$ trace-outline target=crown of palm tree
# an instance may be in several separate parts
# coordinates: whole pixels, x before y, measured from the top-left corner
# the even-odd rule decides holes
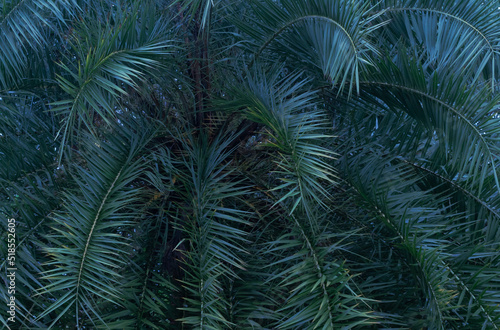
[[[496,1],[462,1],[262,0],[240,1],[210,0],[141,1],[49,0],[6,0],[0,3],[0,208],[1,269],[16,267],[15,292],[10,291],[8,273],[2,273],[0,321],[4,328],[221,329],[500,329],[500,138],[498,73],[500,62],[500,4]],[[15,249],[7,243],[12,233],[11,219],[15,219]],[[15,297],[15,317],[8,313],[11,296]]]

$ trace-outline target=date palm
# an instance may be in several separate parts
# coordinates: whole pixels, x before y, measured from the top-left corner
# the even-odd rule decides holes
[[[322,329],[378,328],[425,329],[498,329],[500,325],[500,211],[498,83],[500,40],[500,5],[495,1],[468,1],[254,0],[250,1],[198,0],[174,1],[10,0],[0,3],[0,214],[3,242],[7,242],[8,219],[16,219],[16,311],[14,324],[2,303],[0,320],[4,328],[229,329],[235,328]],[[3,301],[10,299],[5,272],[0,290]],[[1,266],[7,268],[7,244],[1,244]]]

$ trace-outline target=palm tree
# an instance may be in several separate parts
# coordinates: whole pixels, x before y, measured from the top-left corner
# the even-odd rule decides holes
[[[15,268],[15,292],[9,290],[10,279],[2,272],[0,320],[4,328],[225,329],[372,329],[498,329],[500,325],[500,159],[499,90],[500,18],[498,1],[390,0],[288,0],[214,1],[4,0],[0,5],[0,212],[3,243],[14,236],[11,223],[15,220],[15,250],[1,243],[1,269]],[[15,316],[8,314],[10,297],[15,297]]]

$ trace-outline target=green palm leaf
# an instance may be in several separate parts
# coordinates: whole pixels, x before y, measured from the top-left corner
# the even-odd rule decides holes
[[[371,63],[370,56],[378,51],[370,39],[372,32],[384,24],[373,24],[378,15],[367,15],[370,10],[369,3],[364,4],[354,1],[340,1],[333,3],[329,1],[320,0],[309,2],[285,1],[276,2],[270,1],[256,1],[252,3],[256,18],[247,25],[240,24],[241,29],[255,39],[254,43],[259,46],[254,56],[254,61],[264,50],[271,49],[276,53],[280,53],[285,50],[286,57],[290,57],[298,63],[306,63],[310,66],[319,68],[325,77],[335,85],[342,89],[350,82],[349,94],[353,87],[359,92],[358,82],[360,73],[366,65]]]
[[[86,162],[88,169],[80,167],[76,179],[78,190],[71,194],[67,194],[63,209],[53,216],[53,234],[49,236],[50,242],[46,250],[53,259],[45,265],[44,279],[48,283],[39,290],[41,294],[50,293],[59,295],[59,299],[45,310],[38,318],[42,318],[53,311],[59,311],[59,316],[53,321],[52,326],[72,308],[80,311],[75,317],[75,323],[78,328],[82,319],[93,324],[102,322],[102,316],[97,301],[107,301],[114,304],[121,304],[119,285],[120,274],[119,269],[125,265],[125,249],[127,245],[127,239],[119,234],[120,230],[130,226],[132,219],[140,215],[130,207],[137,201],[141,190],[133,185],[133,181],[140,175],[143,164],[135,157],[147,141],[147,137],[126,137],[131,131],[123,131],[105,141],[98,141],[88,137]]]
[[[383,12],[383,17],[391,18],[391,23],[387,28],[389,39],[396,40],[403,38],[407,40],[409,45],[421,45],[425,60],[437,70],[442,66],[471,77],[475,80],[482,78],[491,79],[493,89],[495,85],[499,51],[498,44],[500,20],[496,14],[498,10],[498,4],[491,2],[459,2],[437,1],[391,1],[382,1],[379,5]],[[488,65],[489,70],[485,71]]]
[[[493,174],[497,187],[500,189],[496,168],[498,150],[497,141],[498,128],[495,124],[497,120],[492,114],[498,101],[497,97],[492,95],[487,88],[480,85],[474,88],[460,77],[455,77],[452,72],[447,75],[442,72],[426,76],[421,66],[414,61],[400,54],[401,59],[397,63],[381,62],[378,66],[378,73],[373,73],[370,80],[361,83],[365,88],[367,98],[374,97],[383,102],[382,106],[391,109],[404,111],[422,125],[432,134],[440,151],[441,159],[435,158],[433,160],[437,166],[446,166],[450,179],[470,182],[477,187],[476,193],[481,192],[483,183],[489,174]],[[469,145],[475,145],[478,149],[469,149]],[[453,84],[447,83],[453,80]]]
[[[159,65],[160,58],[169,53],[172,46],[171,42],[165,38],[163,32],[165,28],[164,21],[160,19],[147,31],[147,24],[152,18],[146,9],[142,11],[136,7],[131,8],[132,14],[124,12],[116,12],[116,22],[108,22],[103,25],[94,22],[81,24],[80,28],[81,32],[75,36],[72,46],[76,51],[77,58],[61,63],[62,73],[58,75],[57,80],[62,90],[68,94],[69,98],[52,103],[52,110],[62,115],[63,124],[59,133],[61,140],[61,144],[59,156],[60,161],[68,141],[72,141],[74,127],[83,125],[89,132],[96,135],[94,127],[96,121],[102,120],[105,124],[110,125],[117,119],[116,108],[119,104],[119,98],[127,94],[129,90],[139,90],[140,84],[146,80],[145,70],[152,70]],[[137,20],[144,22],[144,28],[138,33],[134,27]],[[86,39],[79,39],[80,34]]]
[[[197,138],[190,138],[183,143],[184,151],[182,162],[177,165],[174,172],[181,182],[177,192],[183,197],[178,207],[186,217],[176,219],[177,226],[184,233],[186,242],[191,249],[182,252],[184,257],[186,277],[182,282],[186,295],[185,299],[186,306],[179,309],[185,311],[185,315],[180,321],[196,328],[216,329],[222,327],[229,327],[233,324],[227,319],[226,312],[228,303],[224,296],[225,289],[222,285],[226,279],[236,278],[235,269],[244,269],[245,265],[240,255],[247,253],[244,246],[246,233],[243,228],[248,225],[246,212],[231,207],[235,200],[247,192],[238,180],[230,179],[234,174],[227,161],[231,150],[227,148],[233,139],[218,137],[210,143],[203,134]]]

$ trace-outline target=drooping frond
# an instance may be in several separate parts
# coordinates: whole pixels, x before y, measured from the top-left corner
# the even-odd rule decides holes
[[[479,85],[469,85],[459,76],[455,76],[451,73],[447,74],[443,72],[427,75],[419,64],[410,58],[401,55],[396,64],[385,61],[377,64],[377,72],[373,72],[370,79],[360,83],[364,86],[364,97],[374,104],[378,104],[383,108],[394,111],[404,111],[425,128],[434,141],[433,148],[438,148],[439,153],[425,155],[432,163],[434,167],[445,167],[450,179],[466,182],[473,185],[476,193],[480,192],[488,175],[492,174],[499,190],[500,184],[497,173],[498,156],[499,148],[497,142],[497,136],[500,131],[494,113],[499,97],[491,94],[487,87]],[[472,144],[477,148],[469,148]]]
[[[406,302],[408,310],[404,310],[388,301],[380,304],[382,311],[390,311],[414,316],[415,309],[409,306],[421,304],[419,296],[424,295],[426,303],[430,304],[425,314],[428,319],[414,326],[429,326],[433,328],[445,328],[454,327],[462,321],[473,327],[498,327],[497,307],[498,297],[488,291],[488,285],[495,286],[495,276],[490,267],[498,263],[498,243],[492,238],[498,235],[498,219],[495,205],[489,202],[496,200],[497,191],[491,172],[487,174],[485,189],[473,199],[463,197],[469,186],[455,179],[447,179],[447,173],[409,153],[402,152],[416,139],[426,137],[406,115],[382,111],[375,114],[386,117],[378,121],[379,128],[368,120],[352,135],[351,146],[344,146],[342,174],[347,177],[359,198],[368,203],[363,207],[371,210],[371,217],[357,220],[364,223],[363,227],[372,232],[371,239],[375,241],[372,254],[357,249],[374,262],[374,267],[380,271],[385,263],[392,263],[394,253],[409,259],[405,263],[421,287],[426,289],[419,293],[414,292],[414,302]],[[379,283],[383,288],[396,285],[398,273],[391,273],[389,266],[384,273],[380,272],[381,279],[385,278],[386,283]],[[380,248],[400,250],[388,254],[381,252]],[[416,148],[423,152],[430,149],[417,144]],[[374,293],[378,292],[373,283],[367,288]],[[373,270],[363,262],[364,271]],[[399,123],[393,118],[402,117]],[[355,270],[359,266],[351,265]],[[380,259],[385,254],[387,259]],[[390,122],[392,126],[384,126]]]
[[[178,209],[184,212],[176,218],[176,225],[184,234],[186,248],[182,250],[186,277],[182,281],[186,296],[184,299],[186,307],[179,308],[186,312],[181,321],[194,327],[212,329],[232,326],[225,312],[228,304],[223,283],[236,277],[234,269],[244,269],[245,264],[241,257],[246,251],[244,247],[246,232],[241,228],[248,225],[246,212],[233,208],[233,203],[247,192],[238,180],[233,179],[235,174],[227,160],[232,151],[228,147],[231,141],[229,137],[219,137],[209,142],[205,135],[194,138],[184,137],[182,160],[176,167],[174,172],[180,182],[175,191],[182,196]]]
[[[280,79],[277,72],[268,78],[261,74],[249,78],[247,90],[240,90],[239,100],[234,103],[235,108],[243,108],[243,114],[249,119],[265,126],[266,145],[275,152],[274,157],[278,169],[273,172],[279,176],[282,183],[272,189],[286,191],[276,203],[288,199],[293,202],[290,210],[291,214],[298,205],[305,206],[312,202],[325,206],[323,200],[328,195],[323,187],[324,183],[334,183],[334,170],[326,161],[334,158],[335,154],[317,142],[332,137],[324,133],[327,129],[325,113],[317,109],[318,105],[315,101],[315,93],[311,91],[302,91],[307,84],[306,80],[300,80],[297,75]]]
[[[339,236],[325,229],[329,226],[318,219],[314,220],[324,225],[323,230],[314,232],[307,229],[295,215],[291,215],[289,220],[293,221],[293,230],[271,243],[268,254],[274,257],[275,263],[271,263],[267,268],[281,266],[282,270],[271,275],[269,281],[278,281],[285,294],[285,300],[283,306],[276,311],[277,316],[283,316],[276,323],[276,327],[281,329],[316,328],[326,329],[340,327],[344,324],[363,326],[378,322],[370,314],[370,309],[364,298],[358,296],[357,290],[351,280],[348,269],[344,267],[343,262],[336,259],[336,252],[344,248],[342,244],[344,233]]]
[[[48,283],[39,290],[39,294],[49,293],[59,296],[57,300],[46,309],[38,318],[42,319],[48,314],[54,311],[58,311],[58,317],[53,320],[52,326],[62,317],[67,320],[66,314],[74,308],[79,312],[72,319],[76,327],[86,324],[102,324],[102,315],[96,302],[101,301],[120,304],[122,299],[119,292],[120,270],[126,264],[125,253],[128,240],[119,233],[131,225],[133,219],[140,216],[140,211],[132,205],[139,199],[140,188],[133,183],[140,175],[144,165],[143,161],[136,158],[149,137],[145,134],[135,135],[131,129],[117,128],[117,130],[105,140],[97,140],[89,136],[86,145],[85,162],[86,168],[80,167],[76,178],[77,188],[73,193],[66,195],[63,209],[53,215],[53,234],[48,237],[50,241],[45,249],[52,259],[45,265],[44,280]]]
[[[253,60],[266,50],[285,54],[299,63],[305,63],[309,66],[319,68],[325,77],[341,90],[349,83],[349,94],[353,87],[359,92],[359,76],[364,66],[371,62],[370,55],[377,52],[370,38],[371,34],[383,24],[373,24],[378,15],[368,15],[370,8],[368,2],[364,4],[356,1],[337,1],[333,3],[329,1],[319,0],[305,2],[297,1],[282,1],[278,2],[265,0],[252,2],[256,18],[250,20],[249,24],[239,27],[246,33],[255,39],[254,43],[258,47]]]
[[[412,48],[412,52],[422,56],[424,61],[434,69],[439,71],[441,66],[475,80],[482,78],[490,79],[493,89],[497,78],[500,52],[499,36],[500,20],[498,14],[498,3],[491,1],[462,1],[456,2],[444,1],[410,0],[406,1],[392,0],[380,1],[378,5],[383,14],[382,17],[390,19],[391,23],[384,29],[387,34],[387,40],[394,42],[400,40],[405,40],[406,44]]]
[[[95,135],[95,125],[109,125],[116,121],[119,99],[124,96],[131,90],[137,89],[147,76],[146,71],[153,72],[160,64],[160,58],[170,52],[171,42],[165,38],[165,31],[166,27],[163,19],[154,21],[150,8],[141,9],[136,5],[130,8],[131,13],[122,9],[114,10],[114,20],[108,20],[104,23],[94,20],[80,23],[77,31],[72,37],[72,46],[75,50],[75,58],[64,61],[60,64],[62,72],[57,79],[60,86],[69,97],[65,100],[60,100],[52,103],[53,110],[63,116],[63,124],[59,133],[61,141],[59,157],[60,161],[66,145],[73,139],[73,129],[82,126]],[[137,30],[135,28],[137,21],[141,22],[144,28]]]
[[[266,140],[262,147],[268,149],[277,168],[266,175],[278,180],[273,181],[267,196],[278,210],[276,215],[289,229],[286,234],[277,235],[261,255],[273,262],[261,269],[261,274],[267,274],[270,287],[283,302],[283,306],[272,313],[262,307],[262,318],[276,319],[274,326],[280,328],[331,328],[346,323],[367,325],[372,322],[368,305],[363,305],[363,299],[357,297],[355,291],[349,286],[350,278],[340,259],[336,260],[336,244],[331,232],[326,229],[328,222],[317,214],[319,209],[328,211],[327,202],[330,198],[325,186],[335,184],[335,172],[329,164],[336,155],[320,143],[332,137],[325,134],[327,117],[317,106],[315,93],[303,90],[308,82],[300,80],[297,75],[279,78],[279,69],[275,72],[265,75],[261,71],[247,77],[247,86],[238,89],[237,98],[231,105],[240,110],[247,118],[264,126],[262,133]],[[269,185],[263,178],[253,177],[257,185]]]

